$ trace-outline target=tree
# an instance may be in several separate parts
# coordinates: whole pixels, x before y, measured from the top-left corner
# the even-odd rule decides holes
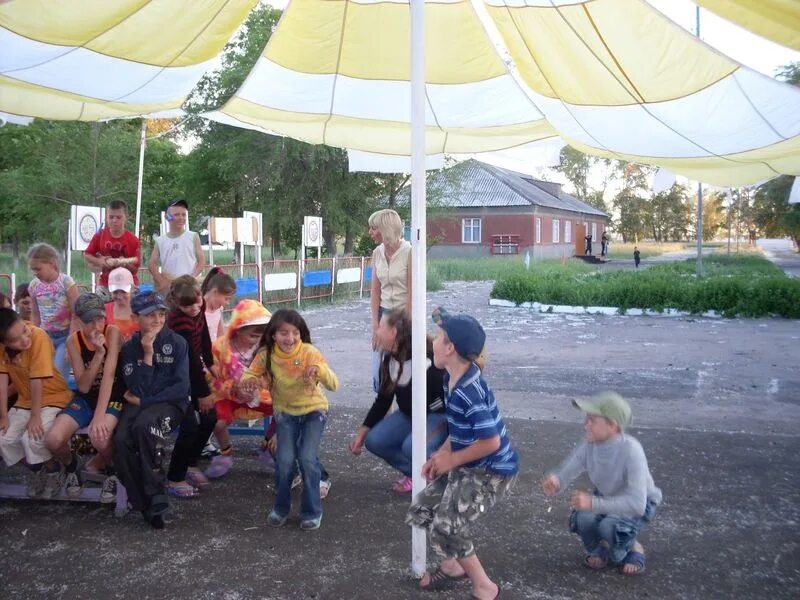
[[[753,211],[754,219],[760,230],[768,237],[777,237],[790,236],[794,241],[797,247],[800,248],[800,204],[789,204],[788,200],[794,178],[790,176],[782,175],[758,187],[754,195],[753,204]]]
[[[668,190],[654,195],[650,201],[650,217],[651,233],[654,240],[658,242],[670,240],[680,240],[688,238],[688,227],[692,217],[691,201],[686,186],[675,184]]]
[[[565,175],[572,185],[575,195],[584,202],[604,212],[608,212],[604,197],[606,190],[616,166],[616,162],[609,159],[591,156],[569,146],[565,146],[561,152],[561,164],[554,169]],[[588,184],[593,171],[604,173],[602,187],[596,190]]]

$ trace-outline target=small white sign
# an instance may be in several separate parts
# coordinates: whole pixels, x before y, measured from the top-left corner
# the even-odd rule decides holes
[[[321,247],[322,243],[322,217],[304,216],[303,238],[304,236],[303,245],[309,247]]]
[[[249,211],[242,211],[243,218],[248,219],[255,219],[257,223],[256,231],[257,233],[257,237],[252,244],[260,246],[263,245],[263,214],[259,212]]]
[[[71,210],[71,215],[69,227],[72,250],[85,251],[91,240],[104,224],[104,217],[105,209],[98,207],[72,205]]]

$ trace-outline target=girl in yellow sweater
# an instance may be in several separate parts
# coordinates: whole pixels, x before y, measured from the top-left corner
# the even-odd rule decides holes
[[[243,377],[240,385],[246,391],[252,393],[259,387],[270,387],[276,425],[277,445],[276,500],[268,519],[269,524],[276,527],[285,524],[291,507],[291,486],[295,463],[299,461],[303,482],[301,498],[300,528],[306,530],[319,529],[322,517],[322,506],[319,492],[322,467],[318,455],[320,442],[327,418],[329,405],[322,386],[334,392],[338,387],[338,379],[319,350],[312,345],[308,326],[296,310],[280,309],[273,314],[262,339],[261,347]]]

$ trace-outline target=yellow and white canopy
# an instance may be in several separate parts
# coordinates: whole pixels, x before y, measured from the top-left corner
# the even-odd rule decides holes
[[[694,0],[697,4],[738,25],[769,40],[793,49],[800,51],[800,1],[796,0]]]
[[[142,115],[175,116],[186,97],[223,48],[258,0],[14,0],[0,4],[0,113],[20,116],[89,121]]]

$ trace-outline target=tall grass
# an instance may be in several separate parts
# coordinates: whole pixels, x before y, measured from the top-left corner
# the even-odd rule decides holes
[[[611,242],[608,247],[609,251],[608,257],[612,259],[625,259],[632,260],[634,247],[638,247],[642,259],[666,253],[682,251],[688,247],[688,243],[666,242],[661,243],[657,242],[625,243],[621,243]],[[599,248],[599,241],[597,243]]]

